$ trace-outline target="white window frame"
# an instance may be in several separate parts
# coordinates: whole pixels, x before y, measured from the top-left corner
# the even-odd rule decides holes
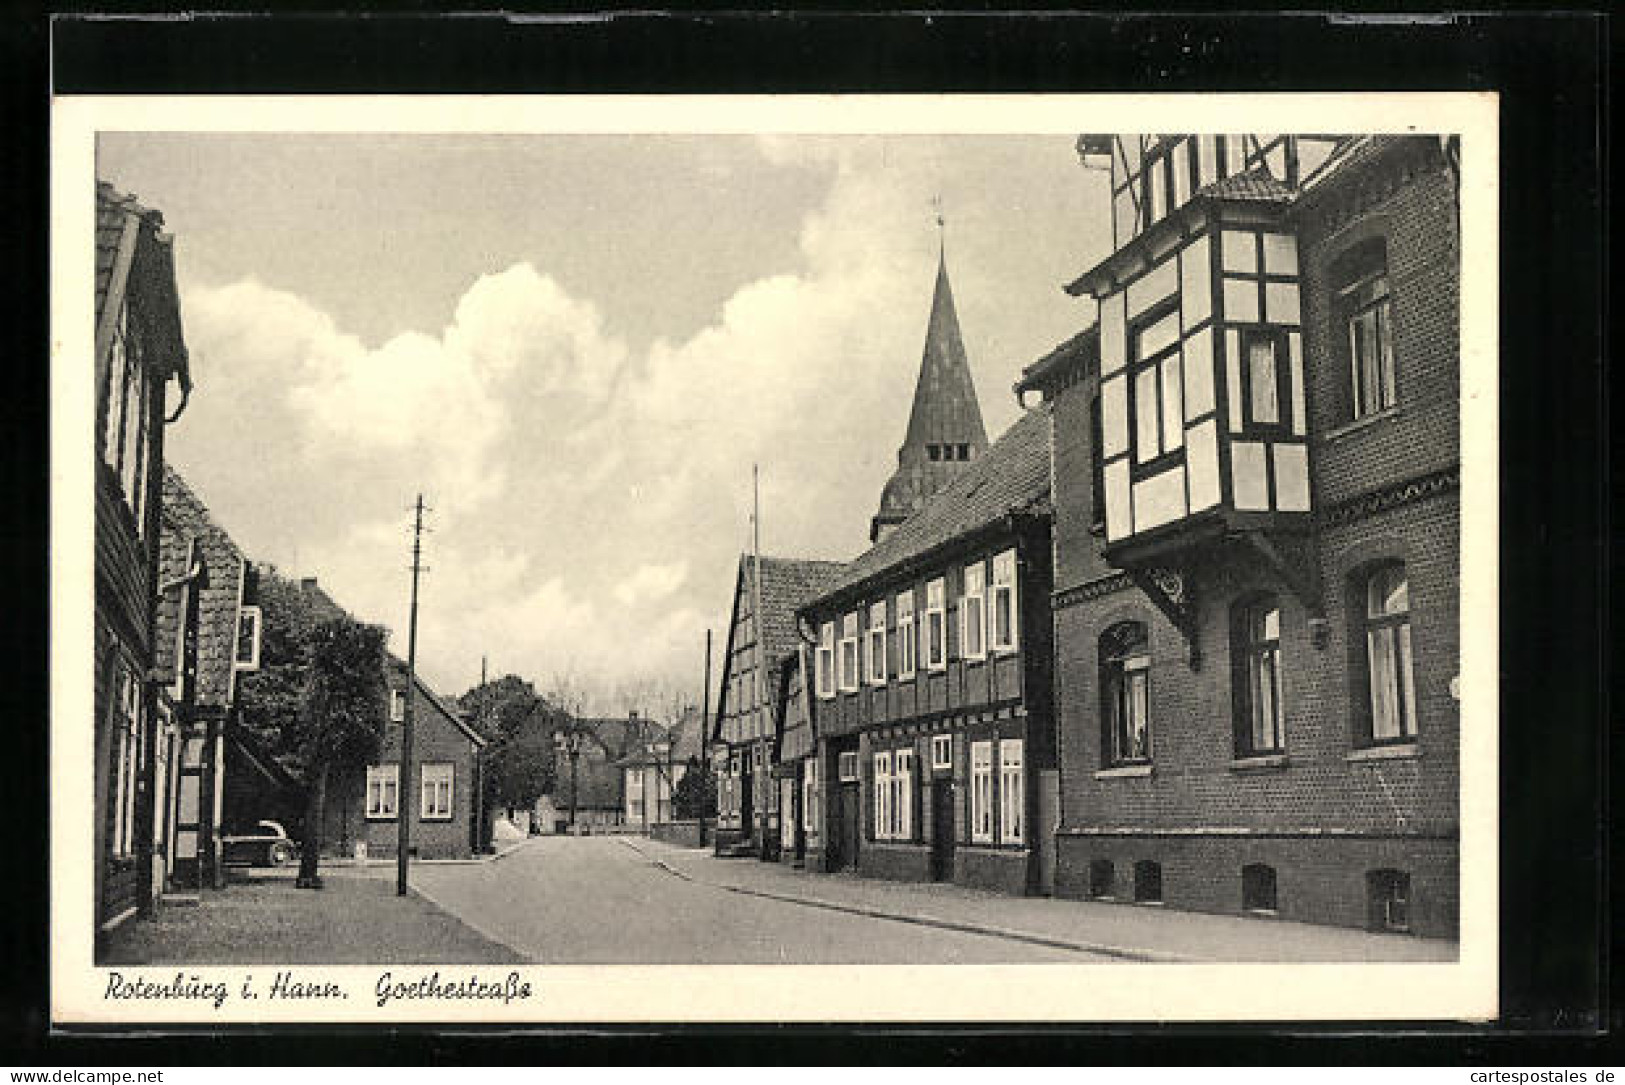
[[[993,752],[994,743],[990,741],[976,741],[971,743],[971,790],[970,831],[972,843],[993,843]]]
[[[857,610],[844,615],[842,619],[841,638],[839,642],[839,668],[838,683],[841,692],[856,692],[859,688],[859,639],[858,635],[859,619]]]
[[[1023,842],[1023,810],[1025,790],[1023,758],[1023,739],[1006,739],[999,742],[999,840],[1005,844],[1019,844]]]
[[[256,671],[260,669],[261,642],[263,626],[262,610],[257,604],[239,607],[237,636],[234,645],[234,669],[245,671]],[[249,653],[245,659],[243,652],[246,631]]]
[[[934,672],[944,671],[947,666],[946,617],[945,603],[946,587],[944,578],[940,577],[927,583],[927,605],[925,613],[925,659],[927,670]],[[940,654],[934,658],[933,652],[938,650]]]
[[[867,680],[871,686],[884,686],[887,681],[887,647],[886,602],[882,600],[871,604],[868,610],[869,623],[866,635],[866,660]]]
[[[368,766],[365,803],[365,819],[381,821],[397,819],[399,806],[399,763],[388,764]]]
[[[389,706],[389,718],[391,723],[403,723],[405,716],[405,704],[406,700],[405,691],[391,687],[389,694],[390,699]]]
[[[854,751],[844,751],[837,754],[837,768],[839,781],[844,783],[856,781],[858,777],[858,754]]]
[[[818,698],[826,700],[832,699],[835,695],[835,622],[827,621],[820,626],[820,638],[816,658],[816,689]]]
[[[893,751],[893,779],[895,795],[892,806],[894,823],[895,839],[913,840],[913,791],[914,751],[909,748]]]
[[[912,588],[896,595],[896,634],[899,648],[897,677],[901,680],[913,678],[916,672],[918,640],[914,602],[914,592]]]
[[[809,841],[820,838],[821,814],[821,805],[819,789],[819,759],[816,755],[806,759],[803,766],[803,811],[804,835]]]
[[[1016,550],[1010,549],[995,556],[993,560],[993,585],[989,607],[988,636],[991,650],[996,653],[1007,653],[1016,651],[1019,646],[1019,597],[1017,591],[1018,575]],[[1005,638],[999,635],[997,619],[1000,597],[1008,597],[1009,622]]]
[[[979,560],[965,566],[963,570],[963,591],[958,602],[961,657],[967,660],[978,661],[986,658],[987,646],[986,566]]]
[[[931,741],[932,761],[932,769],[953,769],[953,735],[945,734],[933,736]]]
[[[453,816],[455,765],[450,762],[425,762],[420,767],[420,819],[426,821],[450,821]]]
[[[877,840],[888,840],[893,838],[893,829],[891,816],[892,786],[892,755],[890,750],[873,754],[872,760],[873,772],[872,778],[873,838]]]

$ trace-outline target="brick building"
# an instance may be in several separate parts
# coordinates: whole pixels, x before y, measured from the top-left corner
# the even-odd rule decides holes
[[[1097,325],[1026,370],[1017,391],[1039,391],[1053,410],[1055,622],[1062,786],[1057,893],[1454,937],[1458,930],[1459,255],[1455,147],[1432,137],[1082,137],[1085,159],[1111,159],[1115,252],[1067,288],[1095,301]]]
[[[480,838],[482,789],[480,753],[486,743],[452,703],[435,694],[418,675],[412,689],[414,720],[411,787],[400,788],[400,749],[408,691],[406,663],[390,655],[387,666],[389,693],[388,722],[376,763],[344,778],[330,781],[324,815],[322,841],[333,855],[354,856],[362,843],[369,858],[395,857],[398,847],[398,817],[403,806],[412,821],[410,855],[425,859],[467,858],[484,850]]]
[[[163,231],[163,216],[99,182],[96,193],[94,312],[95,465],[94,708],[92,759],[92,843],[94,920],[100,932],[152,906],[164,878],[155,868],[157,737],[167,726],[168,702],[152,677],[156,631],[161,526],[160,519],[164,427],[178,418],[190,393],[191,379],[175,282],[172,238]],[[180,402],[168,403],[169,381],[179,384]]]

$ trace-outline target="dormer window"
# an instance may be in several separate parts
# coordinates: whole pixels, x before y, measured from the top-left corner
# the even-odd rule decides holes
[[[257,606],[244,606],[239,609],[237,636],[234,657],[235,669],[252,671],[259,669],[261,642],[261,608]]]

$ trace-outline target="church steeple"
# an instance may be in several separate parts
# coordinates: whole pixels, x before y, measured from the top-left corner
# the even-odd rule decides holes
[[[898,452],[898,469],[884,487],[879,508],[871,523],[871,542],[877,541],[890,529],[917,511],[967,464],[985,452],[988,442],[962,338],[943,251],[939,250],[939,263],[921,363],[905,439]]]

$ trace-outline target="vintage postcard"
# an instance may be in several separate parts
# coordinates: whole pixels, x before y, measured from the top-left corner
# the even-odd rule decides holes
[[[62,1026],[130,1023],[1486,1020],[1497,1013],[1497,100],[1490,94],[750,97],[57,98],[53,114],[52,1017]]]

